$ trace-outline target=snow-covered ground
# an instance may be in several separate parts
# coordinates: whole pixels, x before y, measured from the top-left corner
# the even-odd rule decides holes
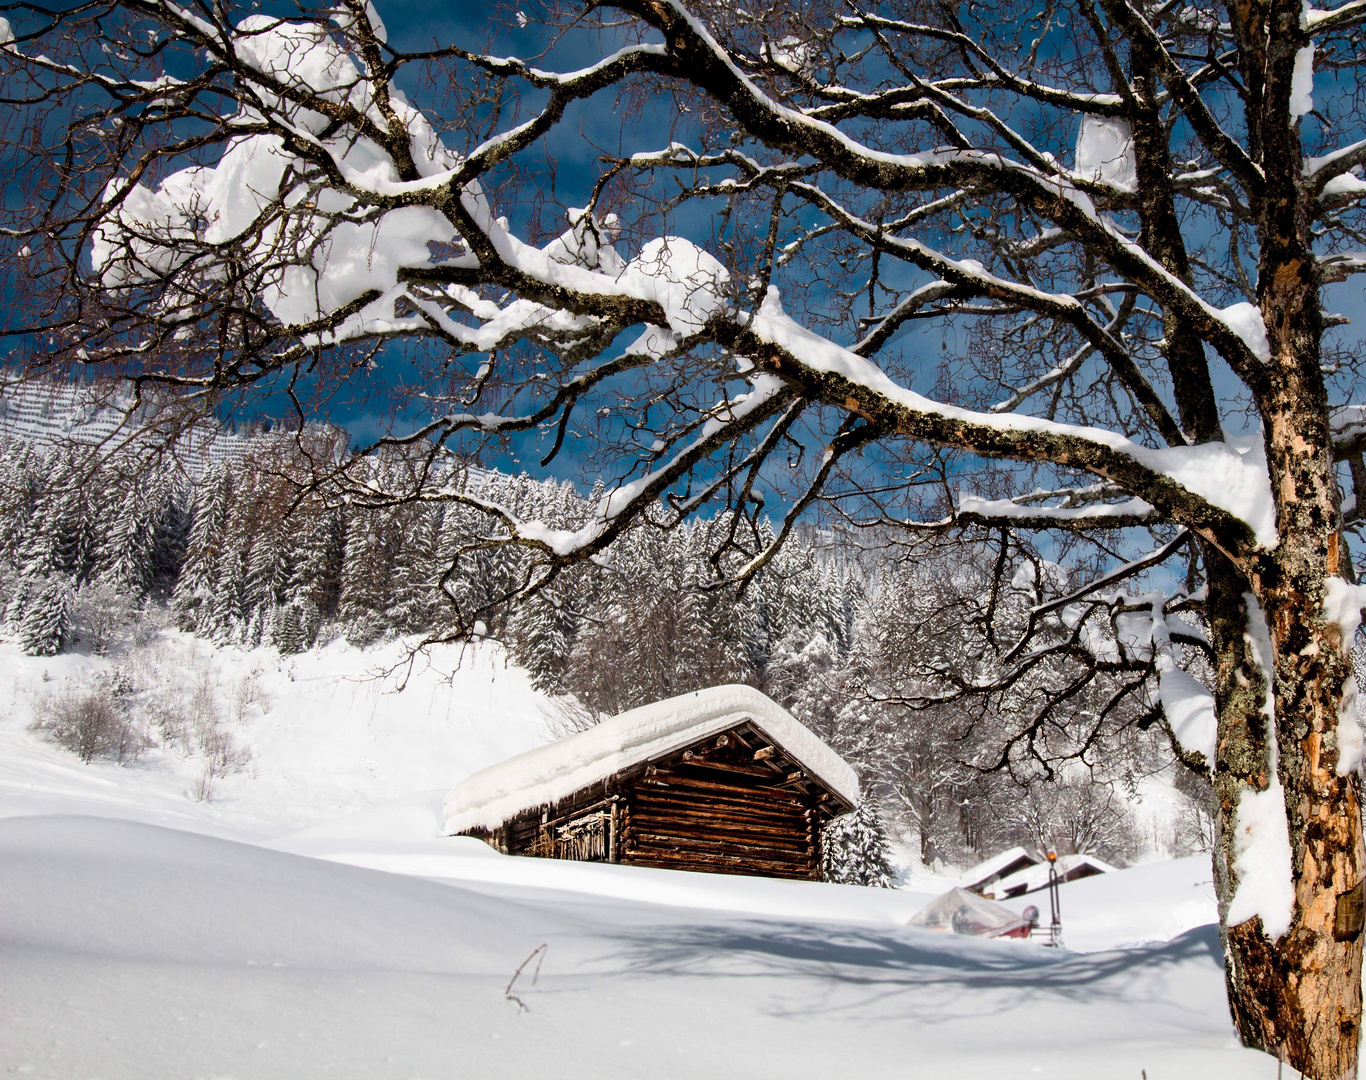
[[[1224,1003],[1208,863],[1200,858],[1140,867],[1064,886],[1065,941],[1071,951],[937,934],[903,925],[933,894],[508,858],[475,841],[440,836],[444,790],[468,773],[547,739],[547,704],[494,645],[439,656],[397,692],[395,682],[361,678],[398,658],[398,648],[360,652],[341,645],[286,660],[229,650],[194,659],[204,644],[169,636],[171,655],[207,668],[226,692],[227,724],[253,755],[247,770],[223,780],[208,803],[191,800],[197,761],[159,750],[131,767],[82,763],[25,731],[32,697],[102,662],[77,656],[37,660],[0,648],[0,1070],[43,1077],[804,1077],[808,1076],[1233,1078],[1275,1076],[1275,1061],[1237,1046]]]
[[[141,685],[181,684],[186,695],[207,682],[227,732],[252,753],[243,770],[216,781],[211,801],[195,804],[189,796],[204,765],[200,756],[155,748],[127,769],[103,761],[88,765],[26,731],[35,700],[111,667],[110,661],[77,653],[42,658],[25,656],[12,645],[0,644],[0,813],[87,813],[86,804],[99,804],[97,812],[160,822],[169,813],[178,827],[228,831],[233,837],[270,838],[420,790],[444,788],[471,773],[551,739],[553,708],[496,643],[441,648],[408,666],[401,641],[362,651],[342,642],[284,659],[273,651],[218,648],[175,631],[163,631],[159,642],[123,662]]]

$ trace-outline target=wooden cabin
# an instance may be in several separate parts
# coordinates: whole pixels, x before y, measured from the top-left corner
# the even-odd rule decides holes
[[[474,774],[450,792],[445,803],[447,834],[480,837],[503,853],[695,871],[813,880],[821,877],[821,828],[832,818],[852,811],[860,800],[856,774],[834,751],[766,696],[748,686],[721,686],[646,706]]]

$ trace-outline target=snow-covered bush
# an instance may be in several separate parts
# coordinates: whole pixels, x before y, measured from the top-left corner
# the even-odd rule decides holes
[[[214,795],[219,779],[241,772],[249,764],[252,755],[250,749],[239,744],[231,732],[222,727],[215,726],[200,732],[199,746],[204,758],[203,770],[190,791],[196,801],[209,801]]]
[[[34,704],[32,730],[74,753],[87,764],[97,758],[112,758],[121,764],[134,760],[150,746],[150,741],[130,717],[123,704],[121,688],[111,680],[103,679],[90,686],[65,688],[53,694],[40,697]]]

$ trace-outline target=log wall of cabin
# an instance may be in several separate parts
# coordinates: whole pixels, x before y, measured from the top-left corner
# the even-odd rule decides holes
[[[671,869],[760,875],[785,878],[818,879],[820,875],[820,813],[804,793],[761,786],[678,763],[665,763],[638,777],[627,796],[620,862]]]
[[[608,841],[602,861],[618,861],[611,843],[614,839],[619,850],[620,827],[612,828],[613,804],[616,803],[615,815],[619,824],[621,816],[620,786],[614,781],[607,781],[582,790],[569,798],[536,810],[525,812],[509,820],[499,829],[484,837],[507,854],[560,858],[577,858],[565,845],[557,842],[560,828],[592,815],[602,813]]]

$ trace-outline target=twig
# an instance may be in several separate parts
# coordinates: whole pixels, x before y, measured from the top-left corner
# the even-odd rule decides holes
[[[505,999],[516,1003],[520,1011],[530,1011],[528,1007],[520,997],[512,993],[513,986],[525,968],[534,958],[538,958],[532,977],[533,987],[538,980],[541,963],[548,947],[547,943],[542,943],[527,956],[517,967],[505,989]]]

